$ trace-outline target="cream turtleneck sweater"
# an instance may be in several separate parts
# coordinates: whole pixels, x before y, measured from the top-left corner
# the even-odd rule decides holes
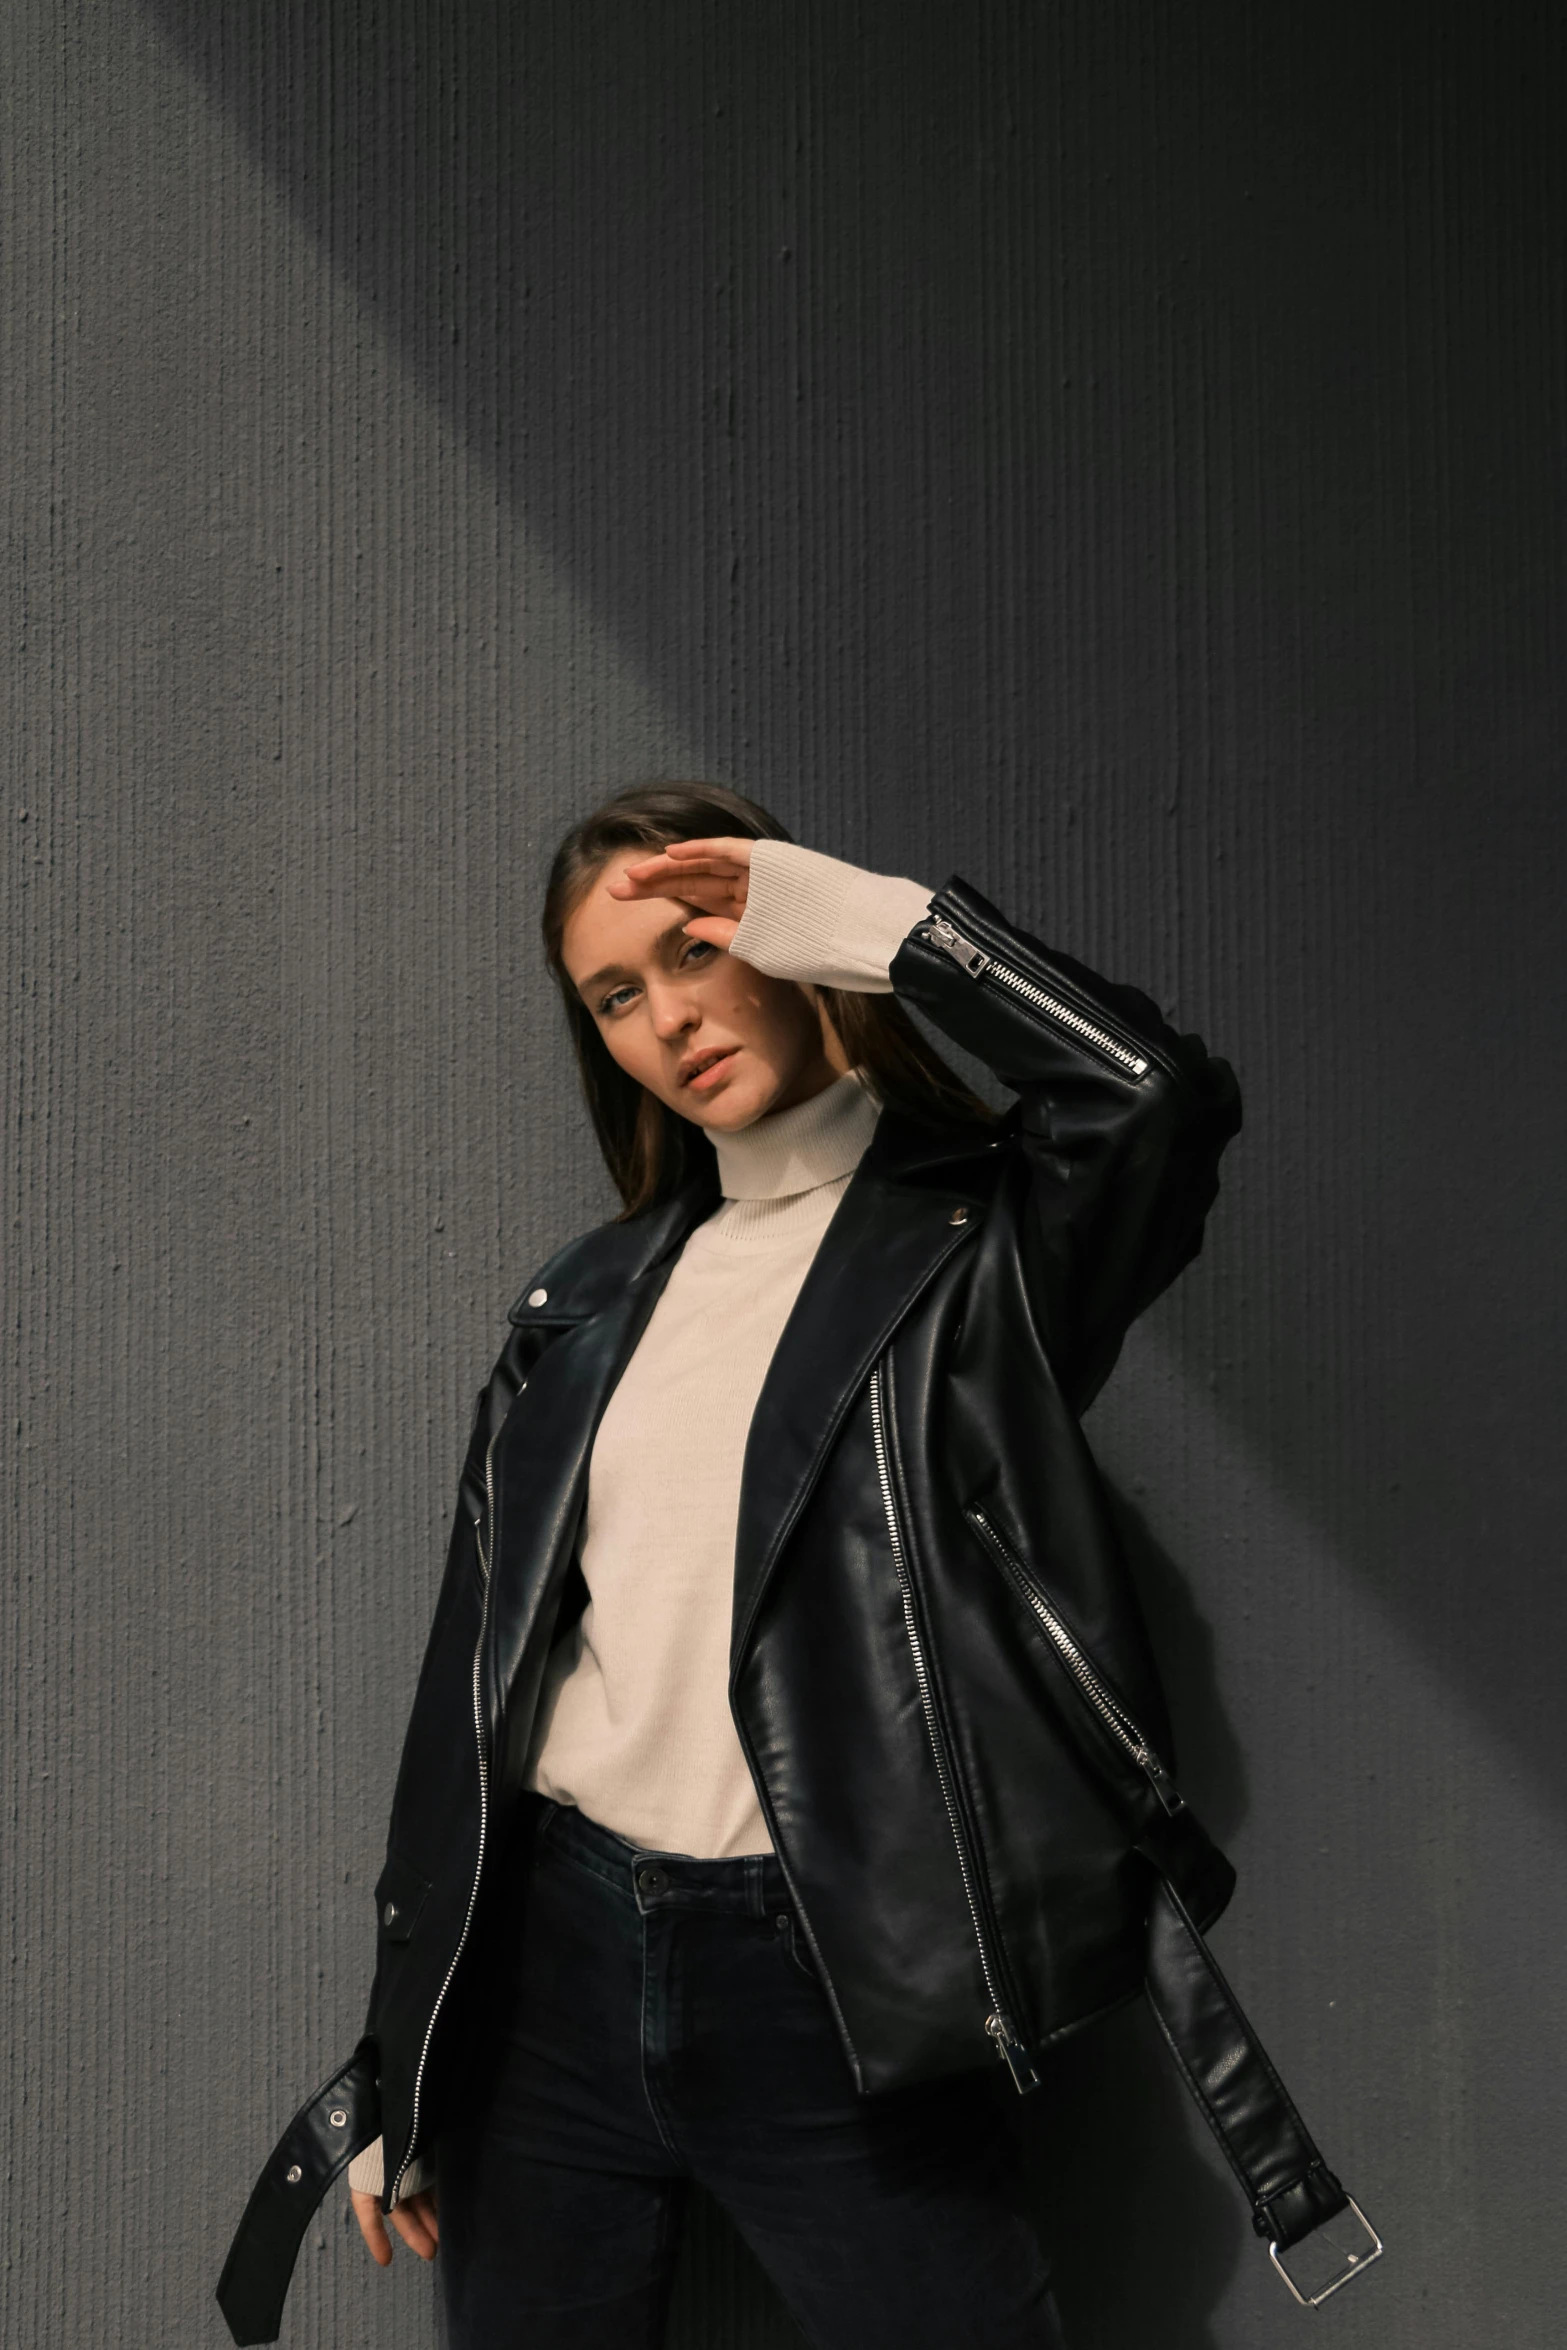
[[[771,1357],[824,1231],[876,1126],[879,1105],[853,1070],[808,1100],[732,1133],[713,1131],[723,1202],[687,1239],[594,1433],[580,1555],[589,1604],[548,1658],[525,1774],[525,1784],[581,1811],[643,1848],[720,1858],[773,1850],[727,1701],[734,1558],[742,1463],[756,1402]],[[915,881],[874,874],[797,845],[760,840],[754,846],[746,909],[729,950],[772,976],[889,993],[888,964],[932,894]],[[380,2141],[349,2166],[352,2188],[381,2192]],[[426,2181],[422,2163],[404,2176],[405,2197]]]
[[[599,1423],[592,1448],[580,1563],[591,1598],[576,1626],[551,1654],[525,1783],[588,1814],[641,1847],[718,1858],[773,1849],[729,1710],[727,1693],[735,1537],[743,1455],[761,1381],[820,1239],[876,1124],[878,1106],[853,1071],[802,1104],[715,1139],[724,1203],[690,1234]]]

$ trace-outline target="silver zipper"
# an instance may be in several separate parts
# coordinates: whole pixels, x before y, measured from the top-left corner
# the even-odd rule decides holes
[[[1054,1608],[1012,1554],[1009,1547],[981,1509],[966,1504],[965,1513],[978,1528],[1016,1590],[1040,1622],[1086,1699],[1117,1741],[1146,1774],[1165,1809],[1173,1813],[1183,1808],[1183,1801],[1158,1754],[1097,1671]]]
[[[995,959],[954,928],[945,918],[939,917],[919,931],[921,937],[948,955],[975,980],[987,974],[1108,1055],[1120,1067],[1139,1079],[1147,1073],[1149,1061],[1104,1029],[1018,972]]]
[[[491,1458],[495,1439],[499,1432],[497,1428],[486,1449],[485,1472],[486,1511],[474,1521],[476,1550],[482,1579],[487,1592],[490,1574],[490,1567],[484,1544],[483,1531],[486,1518],[493,1524],[494,1502]]]
[[[473,1717],[477,1754],[480,1797],[479,1837],[473,1878],[460,1937],[431,2011],[415,2076],[408,2146],[393,2182],[391,2201],[395,2205],[402,2181],[417,2148],[422,2087],[433,2034],[441,2008],[466,1946],[473,1919],[485,1855],[488,1809],[488,1768],[484,1742],[481,1667],[490,1589],[489,1569],[477,1522],[475,1535],[484,1583],[479,1632],[473,1659]],[[486,1449],[485,1474],[487,1509],[492,1535],[494,1522],[493,1449],[501,1427],[497,1426]]]
[[[1039,2085],[1039,2080],[997,1985],[980,1912],[980,1908],[952,1784],[951,1770],[941,1735],[922,1646],[891,1483],[882,1419],[882,1366],[879,1360],[872,1372],[870,1391],[874,1450],[907,1633],[931,1747],[954,1842],[991,2010],[984,2020],[984,2029],[1008,2067],[1019,2094]]]

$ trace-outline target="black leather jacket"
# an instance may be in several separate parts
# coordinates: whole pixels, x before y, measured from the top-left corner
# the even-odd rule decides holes
[[[1128,1324],[1195,1253],[1240,1107],[1230,1068],[1169,1030],[1152,1003],[1047,950],[955,876],[909,936],[890,966],[895,994],[984,1061],[1018,1098],[1002,1133],[922,1134],[885,1112],[816,1253],[761,1389],[743,1466],[731,1638],[731,1711],[857,2086],[867,2093],[1037,2048],[1141,1986],[1146,1888],[1104,1769],[1119,1770],[1133,1806],[1153,1804],[1169,1734],[1156,1674],[1078,1416],[1110,1369]],[[377,1897],[380,1952],[367,2032],[379,2046],[387,2184],[442,2117],[447,2090],[430,2028],[457,2001],[473,1892],[513,1810],[584,1503],[589,1450],[599,1416],[690,1231],[717,1204],[705,1179],[658,1210],[575,1239],[529,1279],[476,1414],[437,1612],[409,1724]]]
[[[1198,1252],[1222,1152],[1242,1117],[1234,1074],[1135,990],[1107,982],[1026,932],[956,875],[903,941],[890,968],[895,994],[986,1065],[1015,1097],[999,1127],[932,1133],[885,1109],[810,1266],[765,1378],[745,1452],[735,1558],[730,1689],[731,1712],[855,2082],[867,2094],[1002,2059],[1025,2090],[1039,2051],[1142,1987],[1154,1870],[1179,1884],[1185,1928],[1211,1923],[1234,1880],[1173,1793],[1167,1710],[1080,1415],[1111,1371],[1129,1324]],[[718,1203],[706,1171],[660,1207],[577,1237],[529,1277],[474,1418],[442,1584],[407,1730],[376,1901],[377,1962],[364,2039],[293,2127],[304,2189],[381,2131],[389,2204],[407,2163],[461,2104],[471,2029],[482,2030],[486,1952],[548,1649],[585,1596],[574,1557],[596,1423],[688,1234]]]

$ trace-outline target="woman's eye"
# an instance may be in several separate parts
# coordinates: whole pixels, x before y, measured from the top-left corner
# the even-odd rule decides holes
[[[720,952],[713,942],[698,939],[688,941],[680,959],[682,965],[688,963],[694,954],[705,959]],[[636,992],[629,985],[610,992],[600,1000],[597,1009],[601,1016],[612,1015],[618,998]]]

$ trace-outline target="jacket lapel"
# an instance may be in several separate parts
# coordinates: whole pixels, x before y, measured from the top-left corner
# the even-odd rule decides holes
[[[605,1405],[650,1316],[688,1232],[714,1205],[710,1184],[695,1181],[682,1187],[664,1206],[629,1225],[606,1227],[575,1277],[551,1295],[551,1320],[571,1319],[547,1349],[530,1383],[528,1409],[513,1408],[494,1447],[495,1523],[492,1558],[515,1562],[494,1577],[485,1643],[491,1704],[511,1688],[544,1597],[573,1545],[585,1497],[591,1447]]]
[[[740,1666],[767,1582],[847,1411],[891,1333],[941,1264],[977,1230],[977,1216],[955,1226],[951,1213],[957,1201],[976,1201],[973,1160],[987,1156],[992,1138],[930,1136],[885,1111],[818,1247],[772,1357],[755,1408],[744,1458],[736,1543],[730,1675]],[[931,1170],[961,1160],[946,1183],[930,1184]]]

